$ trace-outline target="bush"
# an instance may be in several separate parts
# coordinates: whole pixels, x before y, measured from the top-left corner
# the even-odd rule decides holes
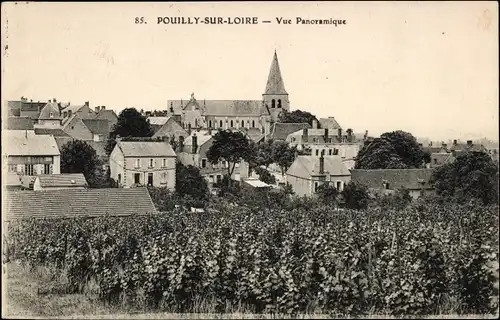
[[[456,205],[442,206],[429,204],[421,210],[413,204],[402,210],[384,210],[376,209],[339,211],[325,206],[312,206],[308,198],[296,198],[293,211],[270,207],[265,211],[237,205],[219,198],[202,213],[190,213],[179,209],[153,216],[103,217],[88,219],[24,219],[12,222],[8,229],[9,257],[31,265],[53,266],[68,274],[70,286],[80,290],[91,279],[98,284],[101,300],[110,302],[125,299],[131,303],[143,297],[151,307],[186,312],[193,309],[194,299],[212,299],[219,311],[242,304],[251,306],[255,312],[276,312],[294,314],[307,311],[312,306],[332,315],[356,315],[384,313],[421,315],[438,313],[446,301],[455,300],[462,305],[454,312],[473,313],[495,312],[497,307],[485,299],[494,294],[490,269],[486,269],[486,262],[498,259],[498,206]]]

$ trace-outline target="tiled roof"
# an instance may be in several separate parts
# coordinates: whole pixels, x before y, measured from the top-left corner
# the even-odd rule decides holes
[[[320,175],[320,157],[316,156],[300,155],[295,160],[288,170],[286,174],[306,179],[310,179],[311,175]],[[343,162],[341,156],[324,156],[324,171],[328,173],[333,176],[349,176],[350,172],[349,171]]]
[[[197,101],[193,99],[191,100],[168,100],[168,107],[172,106],[175,114],[179,114],[188,106],[195,104],[196,107],[200,109],[203,115],[208,116],[258,116],[269,113],[263,104],[261,100],[209,100]]]
[[[190,136],[185,137],[184,144],[186,146],[191,146],[192,144],[192,137],[196,135],[197,139],[197,142],[198,146],[201,146],[211,139],[213,135],[215,135],[217,131],[215,130],[212,131],[212,136],[208,131],[204,130],[202,131],[197,131],[193,132]]]
[[[45,119],[49,120],[54,119],[62,119],[62,115],[61,117],[59,110],[59,107],[57,103],[52,102],[46,104],[41,111],[39,117],[37,118],[41,119]],[[52,113],[52,117],[50,116]]]
[[[146,118],[148,119],[151,125],[160,125],[160,126],[165,124],[170,118],[171,117],[150,117]]]
[[[87,127],[93,134],[108,135],[109,131],[109,124],[108,120],[100,119],[82,119],[83,122]]]
[[[383,169],[367,170],[355,169],[351,171],[351,180],[357,183],[363,184],[369,188],[378,189],[384,189],[384,182],[389,183],[389,189],[395,190],[403,187],[410,190],[418,190],[422,188],[422,184],[419,182],[424,182],[423,186],[427,189],[433,188],[429,185],[429,181],[432,175],[432,169]]]
[[[61,129],[59,128],[35,128],[34,130],[35,134],[40,135],[51,135],[61,137],[69,137],[69,135]]]
[[[425,147],[422,147],[422,150],[425,152],[427,152],[431,154],[434,153],[438,153],[444,148],[441,146],[429,146]]]
[[[265,90],[265,94],[287,94],[282,77],[276,52],[275,51],[273,58],[269,74],[268,79]]]
[[[42,110],[42,108],[47,104],[44,102],[21,102],[21,106],[20,110],[22,111],[31,112],[38,112]]]
[[[79,111],[79,110],[85,106],[86,105],[71,105],[71,104],[67,106],[63,109],[62,108],[62,112],[66,111],[70,111],[71,109],[72,113],[73,114],[74,114]]]
[[[270,131],[271,132],[268,136],[268,139],[279,140],[286,140],[287,136],[290,134],[306,128],[310,129],[312,127],[307,123],[275,123],[271,126]]]
[[[9,130],[33,130],[34,128],[33,121],[31,118],[27,117],[8,117],[6,129]]]
[[[59,155],[60,153],[56,142],[53,136],[49,135],[35,135],[34,131],[14,130],[6,130],[2,132],[2,140],[5,136],[5,144],[3,145],[5,154],[15,156],[26,156],[30,155],[35,156],[45,156]]]
[[[431,153],[430,157],[431,159],[431,166],[441,165],[446,163],[450,162],[452,157],[453,157],[451,153]]]
[[[8,114],[9,118],[11,116],[19,117],[20,115],[20,113],[22,101],[7,101],[7,106]]]
[[[470,145],[462,143],[457,143],[459,144],[452,144],[450,148],[449,147],[450,151],[486,151],[486,148],[480,144],[472,144]]]
[[[36,191],[26,191],[8,192],[5,197],[6,205],[6,213],[7,219],[17,218],[25,216],[46,217],[73,217],[80,216],[91,217],[102,216],[108,214],[112,216],[124,216],[136,214],[140,214],[157,213],[154,205],[146,188],[109,188],[105,189],[71,189]]]
[[[321,128],[336,129],[334,130],[341,129],[341,127],[335,119],[334,117],[329,117],[327,118],[323,118],[319,119],[319,122],[321,126]]]
[[[87,186],[87,182],[83,174],[84,173],[75,173],[71,174],[56,174],[42,175],[38,175],[37,178],[39,180],[42,187],[78,187]]]
[[[175,157],[176,155],[170,144],[167,142],[145,141],[120,141],[116,144],[122,151],[125,157]]]

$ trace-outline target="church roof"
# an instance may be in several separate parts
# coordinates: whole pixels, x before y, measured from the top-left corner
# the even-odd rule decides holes
[[[189,106],[195,105],[195,107],[200,109],[202,115],[207,116],[257,116],[269,114],[261,100],[202,100],[198,101],[193,98],[190,100],[169,100],[168,105],[174,109],[174,114],[180,114],[184,110],[190,110]]]
[[[285,89],[284,84],[281,73],[278,60],[276,51],[275,51],[269,74],[267,83],[266,88],[264,94],[287,94]]]

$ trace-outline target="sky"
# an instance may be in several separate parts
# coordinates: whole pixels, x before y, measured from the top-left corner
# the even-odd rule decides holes
[[[368,130],[371,136],[394,130],[405,130],[416,136],[439,140],[477,138],[498,139],[499,92],[498,81],[498,4],[494,2],[317,2],[158,3],[8,3],[2,2],[2,97],[6,100],[17,100],[22,96],[38,101],[52,99],[80,105],[89,100],[91,107],[103,105],[118,112],[128,106],[146,110],[167,109],[167,100],[189,99],[192,92],[198,100],[262,99],[273,55],[276,49],[291,108],[310,112],[318,117],[334,117],[345,129],[350,128],[359,133]],[[158,17],[257,17],[259,23],[255,25],[170,25],[156,23]],[[297,16],[306,19],[327,19],[346,20],[346,25],[307,25],[295,24]],[[281,17],[292,20],[292,25],[278,25],[275,20]],[[144,17],[145,24],[135,24],[135,17]],[[271,20],[270,24],[263,24],[261,20]]]

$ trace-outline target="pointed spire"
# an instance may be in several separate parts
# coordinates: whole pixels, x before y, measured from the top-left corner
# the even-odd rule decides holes
[[[264,95],[265,94],[287,94],[286,89],[285,91],[283,80],[282,78],[278,60],[276,51],[275,49],[273,60],[271,66],[269,75],[265,91]]]

